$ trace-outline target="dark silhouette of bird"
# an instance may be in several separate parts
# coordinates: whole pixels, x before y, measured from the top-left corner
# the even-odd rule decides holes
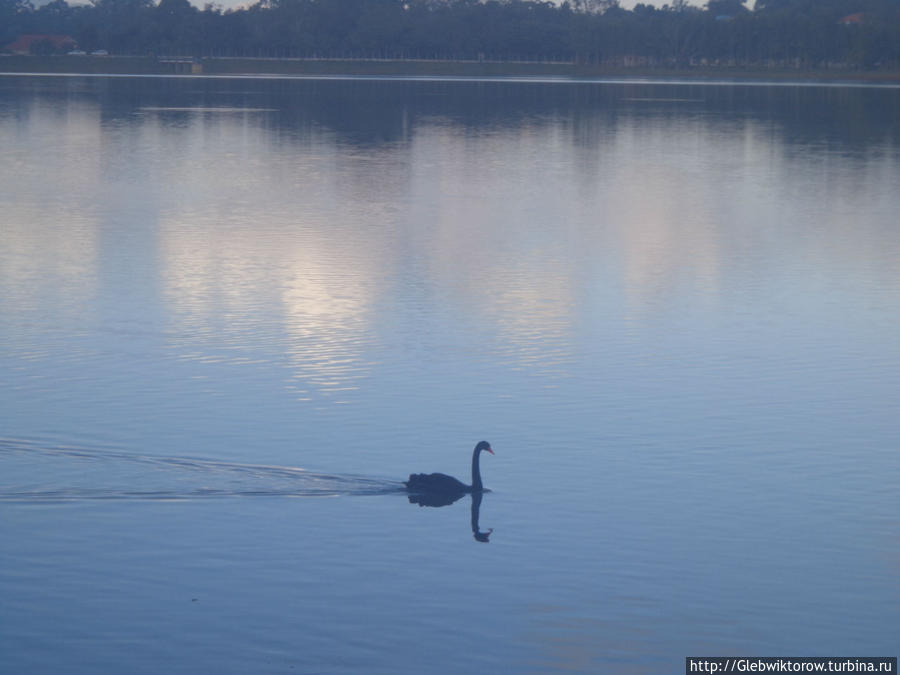
[[[488,441],[481,441],[474,448],[472,458],[472,485],[467,485],[454,477],[442,473],[422,474],[410,474],[408,481],[404,482],[407,490],[410,494],[410,501],[423,506],[442,506],[451,504],[467,493],[480,494],[484,491],[480,470],[479,458],[482,451],[494,454]]]

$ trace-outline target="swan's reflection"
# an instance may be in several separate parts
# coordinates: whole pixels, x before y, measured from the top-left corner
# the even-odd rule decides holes
[[[475,540],[484,543],[489,543],[489,538],[494,528],[489,528],[486,532],[482,532],[479,527],[479,522],[480,508],[484,492],[472,493],[471,512],[471,527]]]
[[[451,505],[460,499],[466,493],[462,492],[453,492],[451,493],[435,493],[409,494],[408,499],[410,503],[429,507],[441,507]]]
[[[440,507],[451,505],[460,499],[464,493],[456,493],[452,494],[408,494],[409,503],[421,506]],[[474,538],[478,542],[489,543],[489,538],[494,528],[489,528],[486,532],[481,530],[479,525],[480,509],[483,497],[485,491],[471,493],[471,526]]]

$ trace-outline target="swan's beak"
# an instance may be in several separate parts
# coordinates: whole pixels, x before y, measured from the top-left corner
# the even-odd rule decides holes
[[[489,452],[490,454],[494,455],[494,451],[489,447],[485,448],[485,451]]]

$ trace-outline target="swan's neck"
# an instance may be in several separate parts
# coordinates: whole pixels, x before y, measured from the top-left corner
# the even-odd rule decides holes
[[[473,492],[483,490],[483,486],[480,471],[479,461],[480,453],[477,449],[473,452],[472,463],[472,488]]]

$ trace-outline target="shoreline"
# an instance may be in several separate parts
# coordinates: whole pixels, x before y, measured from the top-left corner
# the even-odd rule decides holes
[[[52,56],[0,55],[0,72],[7,74],[64,75],[142,75],[229,76],[390,77],[540,78],[583,79],[597,78],[714,81],[778,82],[889,85],[900,85],[900,71],[836,69],[751,68],[732,66],[696,66],[680,68],[643,66],[630,67],[574,64],[565,62],[527,62],[411,60],[311,59],[220,57],[202,57]]]

